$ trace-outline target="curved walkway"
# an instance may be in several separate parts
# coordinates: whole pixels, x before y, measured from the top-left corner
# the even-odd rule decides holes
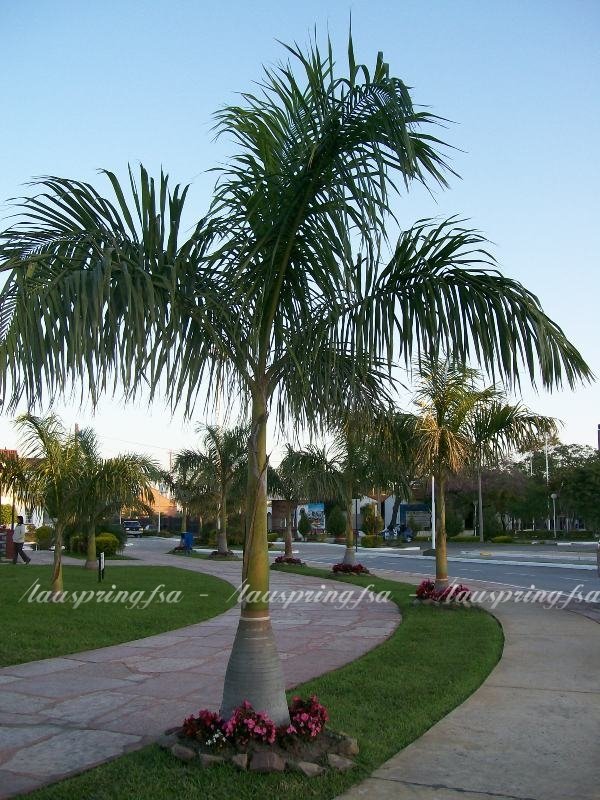
[[[350,789],[340,800],[496,800],[600,800],[600,625],[591,618],[561,610],[510,602],[498,606],[493,612],[502,624],[505,640],[503,656],[488,678],[474,694],[417,740],[376,770],[372,777]],[[377,570],[377,574],[391,579],[417,583],[424,577]],[[491,584],[479,585],[469,580],[471,588],[492,589]]]
[[[167,728],[180,724],[184,717],[204,707],[219,708],[225,668],[240,613],[235,607],[224,614],[201,623],[124,644],[0,669],[0,799],[58,780],[152,742]],[[396,604],[362,602],[354,607],[306,601],[272,608],[273,625],[288,688],[348,663],[386,639],[401,621]],[[240,580],[240,563],[216,562],[165,555],[140,553],[140,561],[110,562],[110,566],[156,565],[173,566],[213,574],[237,586]],[[315,579],[293,574],[271,573],[271,589],[279,591],[315,589]],[[340,592],[340,582],[322,581],[318,585]]]

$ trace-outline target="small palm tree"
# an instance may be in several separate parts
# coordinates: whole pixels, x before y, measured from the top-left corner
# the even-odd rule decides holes
[[[44,418],[26,414],[17,418],[16,424],[21,433],[24,458],[28,464],[25,476],[26,491],[30,504],[45,511],[54,522],[55,534],[51,593],[57,597],[63,592],[62,558],[63,535],[67,525],[77,522],[81,500],[81,477],[85,464],[84,454],[77,434],[67,432],[56,415],[51,414]]]
[[[483,515],[482,470],[484,466],[491,467],[495,466],[512,451],[524,452],[535,449],[546,436],[555,436],[557,432],[557,425],[554,419],[534,413],[520,403],[510,405],[499,390],[496,396],[476,404],[467,421],[467,434],[473,446],[478,486],[478,516],[480,541],[484,542],[484,519]]]
[[[159,475],[158,465],[151,459],[135,453],[105,459],[101,457],[95,432],[88,427],[76,433],[82,452],[82,465],[79,481],[79,509],[77,513],[77,524],[81,525],[87,537],[86,559],[85,567],[91,569],[96,568],[96,549],[95,540],[98,524],[108,516],[118,512],[124,505],[128,508],[147,512],[154,499],[151,486]]]
[[[420,418],[417,430],[420,442],[420,459],[425,472],[435,477],[436,585],[439,589],[448,584],[446,540],[446,519],[445,506],[446,484],[449,476],[458,473],[470,460],[473,450],[473,444],[468,432],[469,418],[477,406],[490,400],[496,395],[493,389],[476,390],[475,385],[478,371],[450,361],[434,361],[426,366],[421,366],[419,375],[415,401],[420,410]]]
[[[243,576],[255,599],[244,604],[225,680],[222,713],[227,714],[246,698],[280,724],[290,719],[268,611],[267,472],[267,421],[269,412],[315,429],[356,408],[371,407],[381,395],[387,367],[397,355],[407,364],[417,352],[452,352],[463,361],[475,352],[484,367],[517,381],[522,357],[527,373],[549,387],[591,375],[588,366],[560,329],[543,312],[537,299],[520,284],[499,274],[480,234],[452,221],[421,223],[402,232],[396,244],[388,240],[394,192],[413,183],[446,185],[445,145],[435,135],[436,117],[415,107],[405,83],[393,76],[380,53],[372,69],[356,63],[350,38],[346,71],[338,68],[330,42],[324,55],[317,46],[286,48],[291,62],[267,71],[258,91],[217,112],[217,131],[234,142],[235,154],[221,170],[210,209],[182,241],[188,188],[170,188],[165,174],[154,182],[143,167],[126,187],[109,171],[110,197],[81,181],[50,177],[37,182],[37,193],[21,202],[19,220],[0,236],[0,268],[8,275],[0,296],[0,395],[15,403],[23,397],[34,404],[49,392],[63,392],[73,379],[83,382],[93,400],[118,381],[132,397],[145,385],[154,394],[166,387],[171,401],[191,410],[204,383],[247,402],[251,427],[248,452],[247,529]]]
[[[228,503],[233,488],[239,486],[241,476],[248,471],[247,459],[249,428],[245,424],[229,429],[218,426],[202,426],[199,430],[205,430],[203,442],[203,450],[185,450],[177,454],[175,461],[180,471],[185,471],[190,487],[194,487],[198,496],[212,495],[218,513],[217,520],[217,551],[219,555],[230,555],[227,540],[227,525],[229,512]]]

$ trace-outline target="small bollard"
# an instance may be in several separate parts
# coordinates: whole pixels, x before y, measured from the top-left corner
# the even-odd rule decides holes
[[[101,552],[98,558],[98,582],[100,582],[104,579],[105,565],[105,556],[104,552]]]

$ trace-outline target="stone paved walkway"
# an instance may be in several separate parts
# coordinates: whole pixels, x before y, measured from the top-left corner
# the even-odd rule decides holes
[[[0,669],[0,798],[6,798],[63,778],[151,742],[168,727],[179,724],[185,716],[203,707],[219,708],[224,672],[240,612],[235,608],[206,622],[120,645]],[[361,603],[354,608],[336,608],[332,603],[302,603],[272,609],[273,624],[288,688],[346,664],[374,647],[390,635],[400,621],[397,607],[392,603]],[[141,554],[141,561],[111,562],[111,566],[168,565],[216,575],[238,586],[241,565],[230,562],[221,563],[154,554]],[[315,578],[273,572],[271,580],[272,590],[315,588]],[[324,586],[340,591],[340,583],[325,581]]]

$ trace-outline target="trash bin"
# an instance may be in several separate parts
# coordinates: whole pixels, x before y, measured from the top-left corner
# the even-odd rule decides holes
[[[183,536],[183,541],[184,547],[186,554],[191,554],[192,552],[194,541],[193,533],[189,532],[185,532]]]

